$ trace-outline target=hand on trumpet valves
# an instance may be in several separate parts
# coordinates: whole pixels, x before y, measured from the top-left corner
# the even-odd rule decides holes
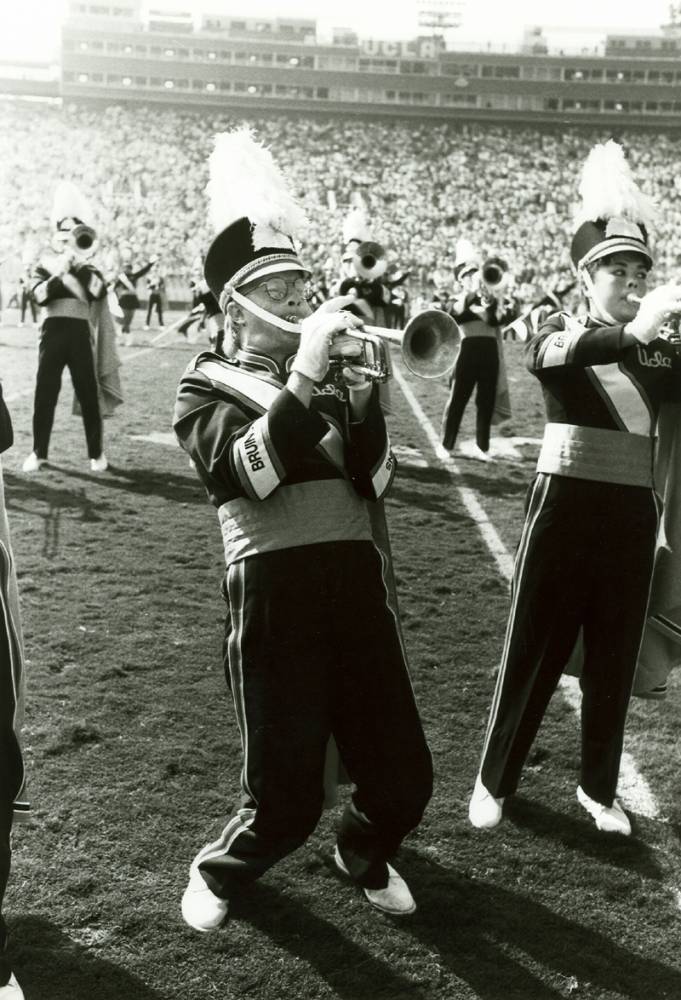
[[[300,343],[291,369],[315,382],[321,381],[328,371],[331,346],[334,341],[333,355],[342,357],[349,355],[350,348],[343,345],[342,340],[351,340],[347,337],[335,342],[336,335],[361,327],[362,321],[344,309],[352,300],[352,296],[343,296],[331,299],[321,305],[314,313],[302,320],[301,327]],[[360,352],[353,350],[353,356]],[[355,341],[358,349],[359,344]]]
[[[631,301],[640,303],[636,317],[625,325],[625,330],[633,335],[638,340],[643,343],[649,343],[659,335],[660,328],[667,318],[676,313],[681,313],[681,285],[666,284],[658,287],[640,298],[632,293],[626,297]]]

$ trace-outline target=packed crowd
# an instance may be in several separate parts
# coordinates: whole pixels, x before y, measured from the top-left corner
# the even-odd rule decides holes
[[[571,268],[566,249],[577,197],[575,165],[602,135],[592,131],[524,128],[461,123],[352,121],[283,116],[249,121],[285,169],[311,220],[304,253],[320,274],[338,275],[342,246],[342,222],[357,192],[369,206],[376,239],[388,248],[391,261],[410,272],[412,298],[452,286],[453,245],[460,236],[469,238],[486,254],[498,254],[508,262],[522,300],[530,302],[545,290],[570,282]],[[0,171],[0,262],[16,251],[26,262],[50,242],[49,215],[54,188],[60,178],[72,179],[93,202],[101,245],[100,260],[105,272],[116,272],[120,248],[126,244],[139,264],[158,254],[165,275],[185,278],[211,238],[205,205],[206,161],[214,133],[237,125],[236,118],[154,108],[53,106],[6,102],[0,109],[3,161]],[[671,276],[681,261],[675,239],[681,222],[681,180],[677,172],[681,140],[661,134],[633,133],[616,137],[630,149],[642,187],[664,206],[655,244],[659,278]]]

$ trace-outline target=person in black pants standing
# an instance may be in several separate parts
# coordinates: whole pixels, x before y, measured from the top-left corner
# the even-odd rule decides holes
[[[140,305],[136,289],[136,284],[139,279],[149,272],[158,259],[153,256],[150,261],[142,267],[136,270],[132,269],[132,255],[130,250],[126,248],[121,255],[122,267],[114,281],[113,287],[121,312],[121,317],[119,321],[121,326],[121,332],[125,337],[125,344],[130,347],[131,339],[131,326],[135,311]]]
[[[55,410],[61,387],[62,374],[65,367],[69,368],[75,393],[81,407],[91,471],[104,472],[108,466],[102,443],[102,424],[90,328],[90,304],[105,299],[106,284],[100,271],[85,260],[74,244],[74,232],[85,225],[81,216],[86,214],[78,200],[79,192],[70,185],[64,185],[67,191],[57,190],[56,238],[64,250],[55,261],[37,265],[34,275],[33,293],[37,302],[43,309],[33,416],[33,450],[23,464],[23,472],[37,472],[46,464]]]
[[[489,453],[491,425],[495,408],[500,368],[500,330],[516,316],[517,310],[513,302],[503,296],[501,289],[507,267],[500,258],[491,258],[482,266],[473,248],[466,242],[469,251],[462,254],[460,242],[457,255],[465,258],[455,266],[455,275],[463,285],[463,291],[446,310],[459,324],[462,338],[460,351],[452,378],[450,394],[442,417],[442,445],[448,451],[453,451],[466,406],[475,388],[476,392],[476,448],[473,456],[483,461],[493,460]],[[486,272],[500,277],[493,283],[485,283]]]
[[[160,330],[164,329],[163,314],[163,295],[165,284],[164,279],[160,272],[158,264],[156,262],[152,268],[147,281],[147,285],[149,293],[148,304],[144,329],[148,331],[151,318],[152,312],[155,306]]]
[[[616,796],[626,717],[648,607],[659,516],[653,473],[658,414],[663,401],[681,401],[681,360],[676,346],[659,334],[666,317],[681,313],[681,286],[664,285],[647,292],[648,273],[653,263],[647,240],[653,209],[635,184],[621,148],[612,141],[593,150],[585,166],[581,189],[585,208],[571,245],[571,255],[589,306],[584,320],[561,312],[548,319],[526,347],[527,367],[542,385],[548,420],[516,557],[507,632],[478,775],[469,808],[470,823],[479,828],[494,828],[502,819],[504,799],[516,791],[523,766],[549,702],[582,630],[584,652],[581,679],[581,769],[576,798],[602,831],[630,835],[631,825]]]
[[[37,326],[37,312],[35,299],[32,290],[32,275],[29,268],[26,272],[21,275],[19,282],[21,290],[19,327],[23,326],[27,309],[30,309],[33,324]]]

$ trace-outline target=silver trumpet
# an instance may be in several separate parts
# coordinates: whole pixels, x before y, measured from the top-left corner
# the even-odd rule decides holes
[[[382,276],[387,267],[387,258],[385,248],[374,241],[364,241],[358,245],[352,259],[353,266],[357,276],[363,280],[370,281]]]
[[[461,333],[458,325],[452,317],[438,309],[431,309],[420,312],[409,321],[403,331],[373,326],[364,326],[362,330],[347,330],[343,335],[359,340],[362,345],[362,353],[359,358],[332,358],[330,365],[332,371],[338,372],[346,366],[374,381],[384,382],[392,375],[388,343],[399,344],[405,365],[413,374],[425,379],[439,378],[451,370],[456,362],[461,344]]]
[[[94,253],[97,236],[96,231],[91,227],[83,223],[79,223],[72,228],[68,235],[68,243],[73,251],[82,256],[89,256]]]

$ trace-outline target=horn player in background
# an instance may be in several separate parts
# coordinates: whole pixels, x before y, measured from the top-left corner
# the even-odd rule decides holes
[[[269,152],[246,130],[218,135],[210,161],[209,202],[216,235],[205,258],[205,277],[225,315],[234,351],[230,359],[212,352],[197,355],[179,384],[174,421],[176,436],[190,456],[221,522],[226,566],[225,670],[234,700],[244,754],[240,798],[221,834],[194,856],[182,902],[183,918],[196,931],[213,931],[227,918],[230,900],[284,856],[302,845],[317,825],[324,805],[327,751],[332,738],[354,788],[341,818],[334,855],[336,871],[362,888],[371,906],[395,916],[410,914],[416,907],[408,886],[389,862],[405,836],[418,825],[431,793],[432,764],[414,698],[394,615],[387,600],[380,555],[372,541],[368,507],[388,491],[396,468],[375,385],[351,367],[360,345],[345,333],[362,325],[347,309],[350,297],[333,298],[312,312],[306,297],[308,272],[293,243],[306,229],[306,219]],[[332,379],[328,367],[336,359],[341,371]]]
[[[459,324],[462,337],[461,350],[452,376],[450,394],[443,413],[441,434],[443,448],[450,452],[454,450],[465,408],[474,390],[476,410],[476,443],[472,453],[473,457],[488,462],[494,460],[490,453],[490,432],[495,413],[498,421],[509,419],[511,415],[500,330],[517,316],[516,302],[504,293],[509,273],[505,262],[495,256],[484,262],[469,240],[458,240],[454,272],[463,289],[448,311]]]
[[[542,384],[548,419],[514,566],[511,607],[502,658],[469,815],[474,827],[495,827],[502,819],[504,799],[515,792],[526,759],[550,699],[582,632],[581,769],[576,798],[602,831],[629,835],[631,823],[616,797],[625,723],[648,605],[658,526],[658,506],[653,479],[655,440],[661,403],[681,399],[681,361],[675,346],[659,335],[667,316],[681,312],[681,285],[663,285],[648,292],[648,277],[653,261],[648,242],[654,211],[649,199],[638,189],[621,147],[611,141],[593,148],[585,164],[580,189],[583,205],[571,243],[571,257],[589,309],[585,320],[563,313],[553,315],[525,347],[528,368]]]
[[[114,332],[106,298],[106,284],[101,273],[90,261],[96,245],[96,235],[92,225],[92,208],[77,187],[69,182],[62,182],[56,190],[52,213],[57,255],[51,258],[46,257],[37,265],[34,275],[33,296],[42,309],[33,418],[33,451],[23,463],[23,472],[36,473],[46,465],[56,405],[59,395],[63,370],[68,367],[83,420],[91,471],[104,472],[108,465],[103,449],[102,404],[108,412],[122,401],[118,379],[119,360],[116,353]]]
[[[351,209],[344,222],[343,229],[344,248],[341,262],[342,273],[333,293],[339,295],[352,295],[355,299],[351,311],[377,326],[387,327],[386,307],[390,305],[392,298],[391,290],[384,280],[387,268],[385,249],[373,239],[366,206],[362,203]]]

